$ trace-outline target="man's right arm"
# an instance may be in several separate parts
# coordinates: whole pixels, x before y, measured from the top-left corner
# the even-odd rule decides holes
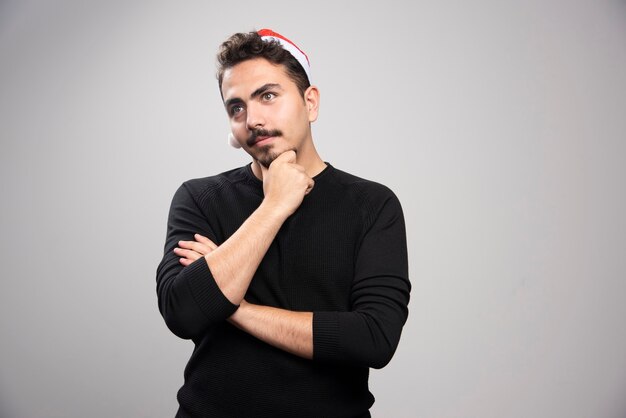
[[[305,172],[303,168],[296,164],[295,152],[289,151],[280,155],[270,166],[269,170],[263,169],[265,198],[261,204],[231,237],[214,250],[205,255],[206,262],[218,286],[226,298],[232,303],[236,305],[240,304],[243,299],[254,274],[283,223],[300,205],[307,191],[312,187],[313,181]]]
[[[313,181],[295,161],[295,152],[289,151],[281,155],[273,162],[268,170],[263,170],[263,183],[265,198],[261,204],[240,227],[235,233],[219,246],[201,258],[183,268],[172,266],[172,258],[169,254],[169,263],[162,262],[157,272],[157,289],[159,297],[159,308],[168,326],[174,333],[182,338],[192,338],[203,331],[211,324],[225,319],[233,313],[241,302],[256,271],[267,250],[284,221],[298,208],[307,192],[313,186]],[[186,234],[192,236],[197,232],[212,238],[212,234],[202,228],[206,223],[201,216],[186,213],[184,222],[179,220],[173,205],[170,215],[170,223],[183,224],[182,228]],[[181,200],[190,198],[182,192]],[[175,227],[181,229],[180,224]]]

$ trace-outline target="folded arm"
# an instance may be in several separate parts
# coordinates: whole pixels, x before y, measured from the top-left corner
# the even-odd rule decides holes
[[[391,199],[379,214],[377,221],[362,240],[355,265],[356,271],[351,293],[351,310],[346,312],[299,312],[252,304],[242,301],[240,308],[228,319],[231,323],[253,336],[280,349],[307,359],[349,365],[382,368],[391,360],[399,342],[402,329],[408,315],[408,305],[411,285],[408,279],[406,241],[403,216],[397,200]],[[202,246],[188,254],[193,260],[202,257]],[[183,245],[190,250],[194,244],[190,242]]]
[[[183,338],[192,338],[202,333],[210,325],[228,318],[242,301],[254,274],[266,252],[284,221],[297,209],[306,194],[313,186],[313,181],[296,162],[295,153],[291,151],[282,154],[263,172],[264,198],[260,205],[231,236],[218,246],[211,242],[216,238],[199,205],[184,185],[178,190],[173,200],[168,223],[168,235],[164,257],[157,271],[157,288],[160,310],[169,328],[177,335]],[[194,241],[195,232],[206,236],[210,243],[206,248],[198,249],[185,248],[183,242]],[[190,256],[194,253],[203,255],[199,257]]]

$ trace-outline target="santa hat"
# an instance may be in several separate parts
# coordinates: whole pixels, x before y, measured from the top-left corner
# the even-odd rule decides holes
[[[276,41],[296,59],[300,64],[304,70],[306,74],[310,84],[312,84],[310,65],[309,59],[306,54],[291,41],[285,37],[269,29],[262,29],[257,32],[261,37],[265,41]]]

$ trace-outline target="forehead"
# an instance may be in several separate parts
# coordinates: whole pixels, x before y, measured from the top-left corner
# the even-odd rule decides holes
[[[271,63],[263,58],[254,58],[256,59],[247,60],[225,70],[222,81],[222,92],[224,100],[235,97],[243,98],[249,96],[253,91],[266,84],[279,84],[284,88],[289,88],[292,83],[295,88],[295,83],[290,79],[283,65]]]

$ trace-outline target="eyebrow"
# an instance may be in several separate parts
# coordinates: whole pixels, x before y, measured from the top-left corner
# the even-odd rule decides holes
[[[262,86],[253,92],[250,96],[251,99],[257,98],[269,90],[273,89],[277,89],[282,90],[282,88],[280,84],[274,83],[269,83]]]
[[[260,96],[269,90],[274,89],[283,90],[280,84],[276,83],[268,83],[256,89],[250,96],[250,99],[254,99]],[[224,105],[226,109],[235,104],[243,103],[243,100],[239,98],[232,98],[225,101]]]

